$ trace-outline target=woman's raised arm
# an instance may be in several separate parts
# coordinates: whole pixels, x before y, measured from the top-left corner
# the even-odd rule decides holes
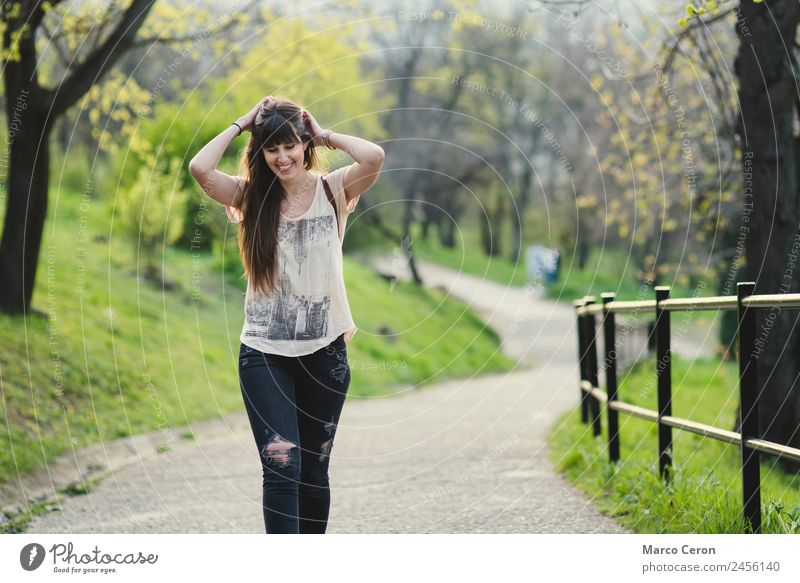
[[[306,110],[303,114],[304,120],[312,135],[316,145],[327,145],[345,151],[356,162],[346,169],[343,179],[343,185],[347,202],[358,196],[372,186],[378,178],[384,159],[384,150],[378,145],[359,137],[323,130],[311,113]]]
[[[244,190],[244,179],[237,176],[232,176],[218,170],[217,166],[223,154],[232,141],[240,134],[238,127],[233,123],[203,147],[192,159],[189,164],[189,171],[207,195],[223,205],[237,207],[239,202],[239,198]],[[249,131],[258,112],[262,105],[263,99],[248,113],[235,122],[245,131]]]

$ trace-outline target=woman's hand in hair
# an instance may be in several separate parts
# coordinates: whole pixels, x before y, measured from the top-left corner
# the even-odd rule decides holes
[[[264,98],[246,114],[237,120],[237,122],[241,127],[243,132],[246,131],[251,131],[256,117],[264,104],[269,100],[271,96],[268,96]]]
[[[302,113],[302,118],[305,125],[312,137],[312,141],[316,147],[321,145],[322,136],[321,135],[324,131],[310,112],[304,109]]]

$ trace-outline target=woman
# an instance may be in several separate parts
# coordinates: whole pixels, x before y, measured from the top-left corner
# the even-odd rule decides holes
[[[245,320],[240,339],[239,378],[244,402],[260,456],[263,475],[263,511],[266,533],[325,533],[330,505],[328,469],[332,443],[351,377],[346,346],[356,331],[344,288],[341,247],[347,218],[363,193],[376,181],[384,159],[383,148],[363,139],[322,129],[311,114],[288,99],[269,96],[203,147],[189,164],[189,170],[209,197],[224,205],[230,220],[240,224],[239,249],[248,283],[245,299]],[[240,176],[231,176],[215,169],[225,149],[244,130],[252,133],[242,158]],[[346,151],[356,162],[323,176],[310,171],[316,168],[315,148],[321,145]]]

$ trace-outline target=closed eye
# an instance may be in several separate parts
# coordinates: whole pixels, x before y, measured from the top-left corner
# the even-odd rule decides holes
[[[299,144],[297,143],[299,142],[290,142],[292,143],[287,143],[282,145],[288,149],[292,149]],[[267,152],[273,153],[277,151],[277,147],[271,146],[266,148]]]

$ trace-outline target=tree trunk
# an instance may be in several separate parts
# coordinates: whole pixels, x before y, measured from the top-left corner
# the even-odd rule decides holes
[[[401,248],[407,259],[414,283],[422,288],[424,283],[417,268],[415,258],[411,248],[412,242],[408,236],[401,236]],[[384,225],[378,213],[365,213],[366,220],[372,224],[379,232],[389,240],[396,241],[398,237],[396,233]]]
[[[481,240],[481,245],[484,255],[490,257],[496,253],[493,244],[491,227],[492,221],[491,214],[481,218],[480,222]]]
[[[9,147],[8,199],[0,250],[0,310],[9,314],[28,313],[32,296],[47,206],[49,166],[49,138],[55,123],[69,107],[73,106],[132,45],[138,31],[156,0],[133,0],[103,42],[80,62],[71,68],[71,73],[63,78],[55,90],[39,86],[37,75],[39,62],[36,50],[37,31],[45,14],[42,3],[14,3],[15,11],[7,10],[3,16],[2,46],[7,55],[12,45],[17,47],[15,59],[2,60]]]
[[[429,241],[429,232],[431,224],[431,220],[426,216],[423,220],[421,224],[421,230],[420,237],[422,241]]]
[[[7,188],[8,196],[0,249],[0,310],[9,314],[28,313],[33,290],[47,208],[49,165],[49,136],[52,126],[48,124],[48,93],[36,84],[35,46],[27,37],[20,45],[20,60],[4,62],[4,81],[8,145],[9,151]]]
[[[502,225],[504,218],[505,209],[503,199],[504,193],[489,192],[483,206],[483,215],[479,215],[478,219],[480,223],[481,239],[481,246],[484,254],[488,257],[495,257],[501,255],[502,242]]]
[[[797,86],[791,75],[795,67],[786,48],[794,45],[800,12],[797,0],[773,0],[767,5],[742,1],[736,27],[740,43],[735,69],[739,82],[738,96],[741,107],[739,126],[745,174],[743,204],[745,211],[752,210],[746,225],[750,228],[746,242],[746,278],[756,282],[755,294],[796,292],[800,287],[800,268],[786,263],[798,230],[798,172],[794,123]],[[798,311],[778,308],[758,310],[756,331],[758,356],[759,418],[760,431],[764,439],[800,448],[799,426],[800,394],[797,377],[800,371]],[[798,472],[799,466],[783,460],[786,469]]]
[[[403,211],[402,228],[402,237],[408,237],[410,240],[410,232],[414,214],[413,210],[416,200],[416,196],[413,190],[411,190],[407,199],[406,199]]]
[[[716,286],[716,295],[736,295],[737,291],[736,283],[743,281],[744,263],[744,241],[746,232],[740,230],[741,224],[741,215],[731,218],[731,223],[724,226],[722,230],[718,232],[719,249],[730,254],[721,257],[716,263],[722,266],[719,270]],[[730,310],[724,310],[719,315],[720,322],[718,336],[718,342],[720,357],[726,360],[732,359],[736,353],[737,339],[738,317],[736,311]]]
[[[583,270],[585,269],[588,262],[590,247],[586,234],[581,234],[579,233],[576,241],[577,249],[577,263],[578,269]]]
[[[576,216],[577,217],[575,229],[576,236],[575,244],[577,256],[577,266],[579,270],[584,270],[587,264],[590,251],[590,245],[588,233],[589,229],[586,225],[588,218],[578,205],[578,201],[582,193],[576,190],[575,192]]]
[[[441,223],[439,231],[440,235],[440,244],[444,247],[450,249],[455,248],[455,224],[453,220],[446,220]]]
[[[512,210],[512,222],[514,230],[510,258],[515,264],[520,261],[522,254],[522,249],[524,238],[524,232],[525,216],[530,197],[531,185],[533,174],[533,168],[531,163],[526,160],[525,169],[519,184],[520,192],[517,198],[517,204],[516,208]]]
[[[2,239],[0,243],[0,280],[3,284],[0,288],[0,310],[9,314],[27,313],[31,301],[37,268],[48,200],[49,152],[48,137],[41,126],[36,128],[37,118],[29,115],[26,119],[27,129],[18,135],[10,147],[8,178],[8,199]]]

